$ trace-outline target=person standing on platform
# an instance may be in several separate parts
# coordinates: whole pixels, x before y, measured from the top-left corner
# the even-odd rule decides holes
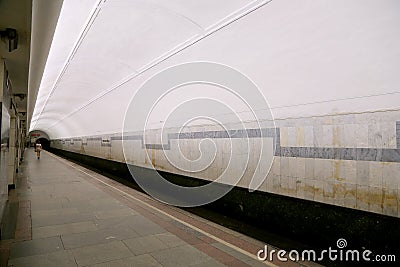
[[[40,153],[42,149],[42,144],[41,146],[40,142],[39,140],[36,144],[35,149],[36,147],[37,158],[40,159]]]

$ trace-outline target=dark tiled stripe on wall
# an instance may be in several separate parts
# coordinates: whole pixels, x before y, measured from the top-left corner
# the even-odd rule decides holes
[[[280,128],[249,129],[241,130],[217,131],[191,132],[179,133],[169,133],[167,137],[169,143],[165,144],[145,144],[143,135],[139,134],[135,135],[129,135],[124,137],[120,136],[112,136],[109,143],[102,143],[101,146],[108,147],[112,147],[112,141],[129,140],[141,141],[142,149],[171,150],[170,140],[185,139],[200,139],[209,138],[213,139],[224,138],[273,138],[273,142],[275,146],[275,156],[288,157],[313,158],[328,159],[367,161],[390,162],[400,162],[400,121],[396,123],[396,135],[397,149],[371,148],[341,148],[301,147],[281,147],[280,142]],[[102,141],[103,137],[88,137],[86,141]]]
[[[138,135],[118,136],[114,136],[110,137],[110,141],[131,140],[142,141],[142,148],[162,150],[170,150],[170,140],[185,139],[199,139],[210,138],[214,139],[223,138],[255,138],[268,137],[273,138],[276,144],[280,144],[280,133],[279,128],[265,128],[263,129],[250,129],[240,130],[218,131],[210,131],[179,133],[170,133],[167,135],[168,143],[166,144],[145,144],[143,135],[139,134]]]
[[[286,157],[316,158],[325,159],[349,160],[368,161],[391,162],[400,162],[400,149],[359,148],[329,148],[307,147],[281,147],[279,156]]]
[[[255,138],[268,137],[272,138],[279,137],[279,128],[264,128],[262,129],[250,129],[240,130],[218,131],[212,131],[196,132],[178,133],[174,133],[168,134],[168,139],[193,139],[216,138]]]
[[[87,141],[102,141],[102,138],[100,137],[89,137],[88,136]]]
[[[101,146],[104,147],[111,147],[112,146],[111,143],[102,143]]]
[[[124,138],[121,136],[114,136],[110,137],[111,141],[116,141],[125,139],[126,140],[138,140],[142,141],[143,139],[143,135],[133,135],[129,136],[125,136]]]
[[[400,121],[396,122],[396,137],[397,149],[400,149]]]
[[[145,148],[148,149],[163,150],[170,150],[170,144],[145,144]]]

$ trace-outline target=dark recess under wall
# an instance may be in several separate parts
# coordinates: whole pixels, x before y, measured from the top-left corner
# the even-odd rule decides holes
[[[250,193],[247,189],[236,187],[219,200],[199,208],[188,208],[189,211],[205,217],[272,245],[288,250],[315,249],[319,251],[330,248],[337,249],[336,242],[340,237],[346,239],[348,244],[347,249],[371,250],[375,254],[396,255],[397,263],[400,259],[400,219],[392,217],[310,201],[263,192],[257,191]],[[135,185],[126,164],[71,152],[50,148],[51,152],[70,159],[80,164],[94,168],[111,177],[119,177],[119,181],[143,191]],[[163,177],[171,182],[184,186],[195,186],[202,185],[208,182],[194,178],[163,172],[159,172]],[[354,266],[354,261],[350,264],[342,262],[323,261],[322,263],[331,266]],[[149,171],[145,168],[136,167],[144,176]],[[365,265],[366,261],[359,264]]]

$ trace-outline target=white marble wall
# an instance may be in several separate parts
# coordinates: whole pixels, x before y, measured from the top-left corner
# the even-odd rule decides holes
[[[400,217],[400,162],[393,162],[362,160],[352,160],[285,157],[275,157],[274,164],[279,171],[270,173],[274,182],[271,192],[340,206]],[[309,118],[304,118],[275,121],[280,128],[281,146],[286,147],[362,148],[391,149],[397,149],[396,136],[396,122],[400,120],[400,111],[387,111],[356,114],[351,114]]]
[[[258,190],[350,208],[393,216],[400,217],[400,162],[396,160],[387,161],[377,160],[365,160],[312,157],[275,156],[269,173]],[[130,140],[124,156],[122,149],[122,140],[111,140],[111,146],[102,146],[100,141],[87,141],[87,145],[75,141],[74,144],[55,142],[51,145],[57,148],[98,157],[145,167],[153,166],[161,170],[213,181],[225,171],[233,177],[243,173],[242,178],[236,186],[248,188],[258,162],[255,151],[259,151],[262,141],[267,151],[271,151],[272,137],[258,138],[236,139],[213,138],[211,142],[198,139],[170,139],[170,149],[164,151],[160,149],[145,148],[141,140]],[[319,117],[276,120],[276,125],[280,130],[280,147],[303,148],[301,147],[338,148],[349,149],[353,148],[384,149],[397,150],[396,129],[396,122],[400,120],[400,111],[388,111],[357,114],[350,114]],[[165,134],[162,141],[160,131],[151,130],[146,135],[146,144],[167,145],[169,141]],[[214,125],[186,128],[184,132],[199,132],[217,130]],[[202,153],[209,154],[206,159],[214,158],[208,167],[198,170],[205,162],[195,161]],[[262,168],[269,169],[268,159],[261,162]],[[231,154],[235,155],[232,165],[227,168]],[[177,132],[177,129],[168,129],[167,132]],[[212,156],[216,148],[215,158]],[[233,183],[233,179],[225,182]],[[169,162],[167,155],[174,164]],[[101,137],[108,138],[115,135]]]

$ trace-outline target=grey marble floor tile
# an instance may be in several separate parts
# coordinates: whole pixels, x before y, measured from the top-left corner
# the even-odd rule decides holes
[[[92,220],[94,217],[94,215],[89,213],[78,213],[74,214],[56,214],[39,216],[39,215],[32,217],[32,227],[39,227],[56,225],[72,223],[88,221]]]
[[[62,267],[75,267],[77,266],[74,259],[72,255],[66,251],[59,251],[57,252],[37,255],[17,258],[9,260],[8,265],[10,267],[23,267],[27,266],[32,267],[55,267],[53,266]]]
[[[111,261],[94,265],[91,265],[91,267],[133,267],[131,266],[138,267],[162,267],[151,255],[147,254],[143,254],[138,256],[126,258],[118,260]]]
[[[69,234],[86,232],[98,230],[95,224],[91,221],[84,221],[86,222],[81,222],[65,224],[55,225],[40,227],[32,228],[32,238],[34,239],[46,237],[57,236],[65,234]]]
[[[148,236],[132,238],[133,239],[127,239],[123,241],[135,255],[147,254],[147,253],[159,251],[167,248],[169,247],[160,240],[153,235],[148,235]]]
[[[98,244],[112,242],[118,240],[128,239],[131,238],[138,237],[138,234],[134,230],[127,227],[111,227],[93,231],[88,232],[73,234],[67,234],[61,236],[65,249],[72,249],[85,246]]]
[[[88,246],[70,250],[74,257],[79,267],[80,266],[92,265],[95,264],[120,259],[134,256],[132,252],[127,248],[123,242],[119,241],[115,241],[109,243],[91,246]]]
[[[48,238],[44,238],[21,242],[13,244],[10,250],[10,259],[21,257],[31,256],[33,255],[49,253],[58,251],[63,250],[63,246],[60,237],[50,237]]]
[[[67,215],[74,215],[79,214],[79,212],[77,208],[57,208],[53,209],[39,210],[32,209],[31,214],[32,218],[43,218],[54,216]]]
[[[183,245],[185,246],[180,246],[150,253],[160,264],[166,267],[188,266],[198,264],[198,266],[206,266],[201,263],[210,262],[217,262],[207,255],[193,247],[189,245]]]
[[[127,208],[119,208],[121,209],[117,209],[103,210],[94,212],[96,217],[96,218],[101,219],[116,218],[130,216],[139,214],[137,212],[131,209]]]
[[[180,246],[188,244],[187,243],[173,234],[168,232],[164,233],[158,234],[153,235],[160,240],[169,247],[175,247]]]

